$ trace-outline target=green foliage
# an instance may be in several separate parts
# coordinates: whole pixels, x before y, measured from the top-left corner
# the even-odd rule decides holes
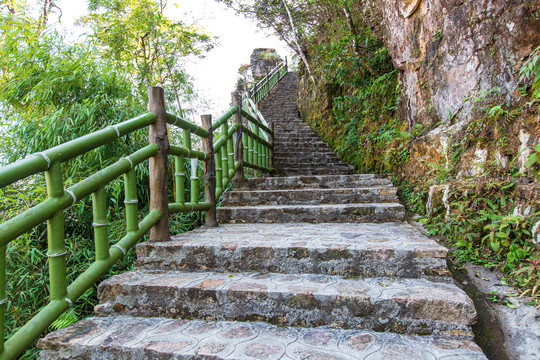
[[[532,94],[535,98],[540,99],[540,46],[532,51],[524,65],[520,70],[521,82],[531,83],[531,88]]]
[[[535,145],[532,152],[529,157],[527,162],[525,164],[526,167],[531,169],[531,170],[538,180],[539,178],[540,180],[540,173],[534,168],[539,166],[537,165],[540,165],[540,143]]]
[[[188,56],[201,56],[213,47],[212,38],[197,27],[187,25],[180,21],[175,21],[166,16],[166,10],[167,2],[152,0],[90,0],[88,4],[89,14],[80,18],[80,23],[89,27],[92,31],[92,36],[98,47],[101,58],[106,59],[130,75],[141,97],[145,95],[147,86],[159,85],[164,88],[169,109],[175,109],[178,113],[182,112],[181,100],[188,100],[195,96],[191,85],[190,78],[184,69],[182,60]]]
[[[199,54],[209,45],[209,38],[200,32],[169,20],[163,16],[155,1],[134,1],[120,2],[93,1],[94,10],[108,19],[109,23],[95,21],[97,32],[93,39],[81,39],[75,44],[69,43],[40,19],[41,23],[30,17],[25,2],[9,8],[0,7],[0,87],[0,110],[2,114],[0,146],[0,163],[10,162],[141,114],[146,112],[146,82],[160,82],[176,102],[182,92],[189,95],[191,91],[187,76],[179,65],[180,57],[190,54]],[[6,318],[6,332],[7,338],[45,306],[48,300],[48,276],[46,224],[40,225],[11,242],[8,247],[7,272],[8,312]],[[85,198],[64,212],[67,254],[67,279],[69,284],[93,262],[95,254],[93,239],[91,198]],[[147,143],[147,133],[141,130],[63,164],[63,175],[66,186],[74,184]],[[45,175],[37,174],[0,190],[0,222],[6,221],[46,199]],[[123,179],[119,178],[106,186],[110,245],[116,243],[125,233]],[[97,284],[51,325],[50,330],[62,328],[90,314],[97,301]],[[148,164],[141,164],[136,168],[140,218],[148,212]],[[181,233],[199,226],[203,220],[202,214],[170,215],[171,234]],[[136,36],[142,36],[139,28],[121,29],[118,25],[144,28],[149,31],[151,61],[141,67],[137,50],[131,47],[138,44]],[[130,270],[136,258],[132,249],[110,272],[108,276]],[[116,4],[142,11],[138,22],[133,19],[134,13],[105,11],[99,6],[112,6]],[[109,24],[115,29],[117,36],[125,36],[124,42],[111,42],[109,49],[104,35]],[[22,358],[36,358],[38,352],[32,347]],[[126,24],[119,14],[129,15],[134,24]],[[117,51],[104,55],[107,49]],[[151,36],[160,36],[159,41]]]
[[[432,235],[442,236],[453,247],[452,255],[457,262],[470,262],[490,268],[499,268],[513,279],[515,285],[521,288],[528,294],[538,282],[539,274],[537,265],[534,261],[538,258],[538,252],[532,241],[533,229],[540,219],[540,212],[533,212],[527,215],[513,214],[512,193],[515,184],[489,180],[484,182],[462,183],[454,186],[449,200],[451,211],[446,216],[446,209],[432,209],[433,217],[423,216],[422,221]],[[411,208],[422,211],[422,202],[418,203],[418,195],[412,196],[413,192],[408,190]],[[538,301],[538,295],[535,291],[533,301]]]

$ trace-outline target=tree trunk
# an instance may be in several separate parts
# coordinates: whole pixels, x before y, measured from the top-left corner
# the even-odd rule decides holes
[[[297,52],[300,56],[303,61],[305,65],[309,75],[314,84],[318,84],[317,83],[314,77],[307,59],[299,43],[296,33],[296,28],[288,5],[286,1],[287,0],[281,0],[284,5],[287,12],[288,17],[292,32],[293,40],[294,41],[297,48]]]

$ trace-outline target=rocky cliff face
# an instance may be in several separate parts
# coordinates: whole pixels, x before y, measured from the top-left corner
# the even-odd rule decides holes
[[[531,100],[519,90],[519,71],[533,50],[540,45],[540,2],[536,0],[509,1],[503,0],[366,0],[353,2],[351,9],[357,24],[367,24],[376,38],[383,42],[398,73],[400,92],[398,105],[399,129],[411,133],[411,140],[406,144],[401,140],[390,145],[399,144],[397,150],[401,153],[408,147],[408,160],[403,162],[398,172],[401,177],[414,183],[418,180],[425,183],[426,176],[435,176],[434,164],[455,178],[486,175],[486,169],[496,167],[498,172],[525,170],[525,163],[530,153],[529,148],[540,141],[540,119],[537,102],[531,105]],[[332,89],[340,84],[322,81],[314,87],[309,81],[307,76],[300,71],[299,104],[302,115],[312,124],[319,124],[334,113],[332,95],[346,93],[353,94],[355,89]],[[382,123],[364,124],[367,128],[380,127]],[[326,139],[343,135],[329,134]]]
[[[402,91],[399,106],[400,117],[408,119],[409,123],[419,123],[429,126],[441,122],[450,125],[462,123],[469,119],[475,105],[474,100],[477,95],[498,87],[502,96],[509,102],[518,85],[517,75],[524,59],[540,41],[540,3],[536,0],[515,1],[495,0],[477,0],[473,1],[453,0],[368,0],[364,9],[377,36],[383,40],[393,60],[394,65],[400,72],[399,78]]]

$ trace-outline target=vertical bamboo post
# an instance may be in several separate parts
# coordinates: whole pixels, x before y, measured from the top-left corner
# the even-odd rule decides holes
[[[174,156],[175,164],[175,175],[174,173],[175,179],[175,193],[176,197],[175,199],[176,203],[185,204],[185,173],[184,156]]]
[[[51,300],[63,300],[67,293],[66,266],[66,250],[65,243],[64,220],[63,211],[59,210],[47,222],[48,246],[48,251],[47,255],[49,259],[50,287],[50,296]],[[61,163],[53,163],[50,168],[46,171],[46,180],[48,197],[53,199],[56,198],[62,198],[64,195],[64,189]]]
[[[7,245],[2,245],[0,248],[0,354],[4,351],[5,331],[5,317],[8,303],[6,291],[6,259]]]
[[[135,169],[131,168],[128,172],[124,174],[125,201],[124,199],[126,214],[126,228],[127,232],[134,232],[139,230],[138,217],[138,203],[136,187],[136,176]]]
[[[223,191],[222,169],[222,162],[221,153],[219,149],[214,155],[213,155],[215,159],[216,173],[216,193],[221,194]]]
[[[240,186],[244,179],[244,173],[243,164],[244,154],[243,135],[242,122],[241,111],[242,101],[238,93],[239,92],[232,92],[232,101],[233,105],[237,106],[238,110],[234,115],[234,123],[239,124],[238,129],[235,134],[234,141],[234,152],[235,162],[239,162],[240,166],[234,176],[233,186]]]
[[[167,196],[168,164],[167,157],[169,150],[169,145],[167,133],[166,116],[166,112],[164,96],[164,91],[161,87],[152,86],[148,88],[149,110],[156,114],[156,122],[149,127],[149,143],[157,145],[159,150],[157,154],[149,159],[149,175],[150,179],[149,183],[150,191],[150,210],[158,209],[162,215],[160,220],[156,224],[150,231],[150,241],[169,241],[170,237],[168,219],[168,201]]]
[[[220,152],[222,160],[222,178],[223,184],[228,184],[230,179],[229,172],[229,168],[228,145],[229,141],[227,138],[228,134],[229,127],[227,122],[224,122],[221,127],[222,131],[222,136],[227,139],[220,149]],[[223,185],[223,190],[225,190],[225,185]]]
[[[203,150],[208,156],[208,160],[205,161],[204,166],[204,180],[205,202],[210,203],[210,208],[205,213],[205,226],[214,227],[218,226],[216,215],[216,170],[213,145],[213,133],[211,129],[212,125],[212,115],[202,115],[201,118],[203,128],[209,131],[209,136],[206,138],[202,138],[202,146]]]
[[[268,124],[270,129],[272,132],[268,134],[269,139],[268,139],[271,146],[269,149],[269,162],[268,166],[270,169],[274,168],[274,122],[271,122]]]
[[[249,145],[248,144],[248,134],[243,134],[242,138],[243,150],[243,159],[242,163],[245,161],[249,162],[248,153],[249,155],[248,149]]]
[[[102,185],[97,191],[92,194],[93,216],[94,237],[95,247],[95,256],[97,261],[106,260],[109,256],[108,231],[106,196],[105,188]]]
[[[198,159],[196,158],[191,158],[191,190],[190,194],[191,204],[198,204],[199,202],[199,179],[197,175],[198,169]]]

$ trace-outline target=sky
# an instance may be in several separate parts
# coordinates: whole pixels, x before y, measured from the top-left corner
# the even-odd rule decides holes
[[[278,37],[259,29],[254,22],[239,15],[224,5],[213,0],[169,0],[167,17],[180,20],[188,24],[196,24],[213,36],[218,36],[218,45],[206,55],[205,59],[199,60],[191,59],[185,62],[186,71],[193,77],[194,86],[201,99],[194,105],[197,109],[194,121],[202,114],[221,115],[229,106],[232,92],[236,83],[238,68],[243,64],[249,63],[250,56],[254,48],[275,48],[280,56],[291,58],[291,51]],[[58,5],[62,11],[61,23],[66,31],[77,37],[85,30],[74,26],[75,21],[86,12],[87,0],[59,0]]]

